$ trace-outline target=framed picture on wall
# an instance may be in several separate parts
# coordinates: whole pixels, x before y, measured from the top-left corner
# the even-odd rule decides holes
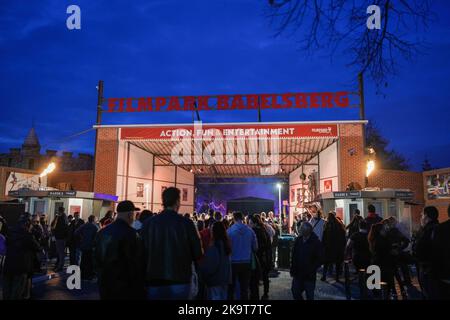
[[[136,197],[141,198],[144,196],[144,184],[142,183],[137,183],[136,188]]]
[[[331,192],[332,190],[332,180],[330,179],[328,180],[324,180],[324,192]]]
[[[187,201],[188,195],[188,190],[187,188],[183,188],[182,191],[182,201]]]

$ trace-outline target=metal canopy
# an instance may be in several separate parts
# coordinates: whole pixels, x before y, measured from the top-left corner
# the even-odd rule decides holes
[[[280,172],[274,176],[286,177],[291,172],[300,166],[306,163],[337,140],[337,138],[297,139],[279,139],[280,148],[279,159]],[[245,140],[245,152],[234,155],[245,155],[245,164],[227,164],[224,156],[224,164],[199,164],[179,165],[179,167],[192,172],[197,176],[204,177],[240,177],[261,176],[260,170],[263,165],[259,163],[255,164],[248,163],[249,157],[249,140]],[[170,165],[174,164],[171,158],[171,152],[173,148],[178,142],[174,141],[128,141],[132,144],[154,155],[161,160],[161,165],[165,164]],[[194,146],[192,141],[191,149],[194,154]],[[203,151],[207,144],[203,142]],[[270,148],[268,153],[270,157]],[[192,153],[191,159],[194,158]]]

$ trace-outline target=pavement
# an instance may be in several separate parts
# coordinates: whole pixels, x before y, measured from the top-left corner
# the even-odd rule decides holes
[[[68,275],[64,272],[56,273],[50,272],[45,275],[36,275],[33,279],[33,300],[98,300],[99,297],[97,284],[95,280],[81,282],[81,289],[76,289],[68,290],[66,283]],[[270,287],[269,300],[292,300],[291,287],[291,278],[287,270],[280,270],[271,276],[270,281]],[[318,273],[317,278],[315,296],[315,300],[346,300],[345,288],[343,283],[331,279],[331,277],[325,282],[320,280],[320,273]],[[413,300],[421,298],[416,279],[414,276],[413,286],[408,289],[408,299]],[[359,300],[359,291],[356,278],[354,275],[351,287],[351,300]],[[400,292],[398,295],[400,301],[402,298]],[[262,293],[262,286],[259,291]]]

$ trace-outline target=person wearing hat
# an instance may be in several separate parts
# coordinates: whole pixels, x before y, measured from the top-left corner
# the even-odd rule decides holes
[[[96,244],[96,254],[95,258],[100,298],[104,300],[117,299],[144,299],[143,259],[142,244],[138,234],[131,226],[135,218],[136,211],[141,210],[134,206],[133,202],[127,200],[119,203],[117,207],[117,215],[115,221],[99,231],[97,235]]]

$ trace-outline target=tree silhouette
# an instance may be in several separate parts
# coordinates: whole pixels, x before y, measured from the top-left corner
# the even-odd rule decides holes
[[[366,145],[373,148],[375,150],[376,154],[377,163],[379,167],[384,169],[401,170],[408,170],[410,166],[405,158],[400,154],[394,150],[388,148],[389,142],[386,138],[384,138],[374,122],[370,120],[366,127]]]
[[[424,48],[424,42],[415,35],[417,31],[427,30],[433,16],[430,7],[430,0],[351,0],[268,0],[269,5],[268,16],[276,29],[275,36],[286,34],[300,36],[300,46],[310,54],[315,54],[321,49],[325,49],[332,57],[337,51],[341,51],[349,58],[348,65],[355,68],[357,73],[366,74],[372,78],[379,88],[388,85],[386,81],[389,76],[397,73],[398,62],[406,59],[410,60]],[[366,24],[369,16],[366,9],[371,5],[378,5],[381,10],[381,30],[369,30]]]

